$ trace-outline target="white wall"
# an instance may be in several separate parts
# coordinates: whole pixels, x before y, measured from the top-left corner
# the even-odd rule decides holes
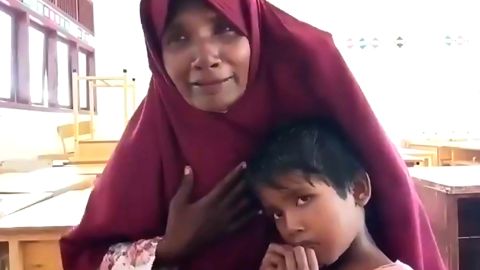
[[[143,34],[140,22],[139,9],[139,0],[120,1],[116,0],[103,0],[94,2],[95,36],[96,62],[96,72],[98,76],[119,76],[124,68],[128,70],[129,76],[136,78],[137,90],[137,105],[145,95],[148,87],[151,74],[149,69]],[[122,107],[123,101],[123,93],[117,89],[102,88],[98,89],[99,133],[107,133],[115,130],[116,133],[121,132],[122,128],[123,111]]]
[[[480,34],[477,2],[469,0],[359,0],[337,0],[333,1],[317,0],[268,0],[293,15],[315,26],[331,32],[341,52],[390,137],[396,141],[410,137],[425,136],[455,138],[480,137],[480,125],[478,125],[478,101],[480,97],[480,85],[477,78],[480,67]],[[395,45],[395,39],[399,36],[403,37],[406,45],[400,49]],[[369,42],[375,38],[380,39],[380,46],[374,49]],[[445,36],[452,36],[454,44],[448,47],[445,42]],[[367,48],[360,49],[360,38],[366,39]],[[353,39],[354,48],[348,48],[348,38]],[[463,37],[462,45],[455,44],[459,36]]]
[[[34,158],[40,154],[57,153],[62,153],[62,147],[60,141],[57,136],[56,131],[56,126],[71,122],[71,114],[18,110],[0,108],[0,160],[11,159]]]
[[[137,78],[139,92],[144,94],[148,85],[150,77],[143,34],[140,22],[139,9],[139,0],[120,1],[112,0],[103,0],[94,2],[95,36],[96,62],[96,69],[97,75],[110,74],[121,74],[123,68],[128,69],[129,74]]]

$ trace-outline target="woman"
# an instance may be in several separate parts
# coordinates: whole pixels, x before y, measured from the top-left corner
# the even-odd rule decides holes
[[[262,0],[231,0],[187,1],[141,0],[141,14],[151,69],[153,74],[149,92],[130,122],[115,152],[91,195],[84,217],[80,225],[61,241],[64,270],[97,269],[108,250],[138,250],[151,246],[158,265],[177,265],[184,269],[257,269],[269,242],[268,225],[260,215],[250,219],[255,211],[243,194],[243,187],[237,180],[244,166],[241,162],[248,159],[269,129],[281,122],[313,116],[332,118],[339,122],[355,143],[377,188],[373,192],[373,210],[378,218],[377,224],[392,229],[388,235],[373,234],[376,242],[393,259],[399,259],[418,270],[443,269],[426,216],[410,182],[403,162],[386,136],[329,35],[295,19]],[[130,240],[130,247],[113,245]]]

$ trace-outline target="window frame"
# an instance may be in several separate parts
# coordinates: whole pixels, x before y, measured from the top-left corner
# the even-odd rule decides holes
[[[50,22],[49,19],[33,11],[22,5],[9,5],[0,1],[0,12],[4,12],[12,17],[12,44],[11,89],[10,99],[0,98],[0,108],[27,110],[49,112],[59,112],[64,113],[73,111],[73,103],[68,107],[61,107],[55,99],[55,103],[50,101],[50,95],[57,95],[58,89],[50,89],[50,86],[46,90],[49,96],[47,101],[44,94],[42,98],[44,104],[32,104],[29,89],[20,89],[19,79],[22,73],[19,58],[20,48],[18,43],[21,38],[18,30],[34,26],[45,34],[44,56],[45,60],[46,83],[48,86],[51,79],[49,76],[49,61],[52,61],[52,57],[57,57],[55,53],[50,52],[50,47],[49,34],[56,34],[56,38],[68,43],[69,49],[69,71],[70,99],[72,99],[71,73],[74,69],[71,57],[71,53],[72,47],[87,53],[87,73],[91,70],[95,71],[95,67],[89,66],[94,63],[94,58],[92,62],[90,58],[95,56],[95,49],[82,40],[77,38],[66,32]],[[80,113],[85,114],[89,113],[88,108],[81,108]],[[73,22],[80,27],[80,22]],[[25,91],[28,91],[28,96],[25,97]],[[88,96],[87,101],[88,107],[90,107]],[[58,78],[58,70],[55,80]],[[24,17],[29,18],[25,21]],[[96,101],[96,92],[94,98]],[[53,7],[48,3],[50,8]]]
[[[73,110],[73,103],[72,82],[72,66],[71,49],[73,45],[72,44],[68,39],[66,39],[59,35],[57,35],[57,45],[58,47],[58,42],[62,42],[66,44],[67,45],[68,63],[68,71],[69,69],[68,81],[69,89],[68,87],[69,99],[70,103],[68,106],[64,105],[62,105],[58,102],[58,98],[57,98],[56,105],[60,108]],[[58,61],[58,48],[56,52],[57,62],[57,77],[59,76]],[[59,95],[59,86],[57,81],[57,96]]]
[[[91,68],[89,64],[90,60],[90,57],[92,57],[92,53],[89,51],[79,46],[78,50],[78,54],[82,53],[85,54],[85,58],[86,64],[85,62],[86,71],[85,69],[86,74],[84,75],[89,76],[90,76]],[[81,103],[81,97],[79,94],[79,102],[80,102],[79,106],[80,110],[90,110],[91,105],[89,101],[90,101],[90,85],[88,82],[84,82],[86,83],[86,102],[87,106],[82,108]],[[78,68],[80,65],[80,57],[78,60]],[[77,70],[78,73],[81,70]],[[94,92],[94,97],[96,96]]]
[[[17,44],[17,39],[15,34],[16,32],[16,17],[14,11],[0,3],[0,12],[4,13],[11,18],[11,50],[10,50],[12,57],[10,63],[11,72],[10,77],[11,75],[10,92],[10,98],[0,97],[0,104],[7,102],[15,102],[16,98],[16,88],[17,88],[16,84],[17,78],[15,70],[16,68],[16,64]]]
[[[28,26],[33,28],[37,30],[42,33],[43,33],[44,37],[43,52],[43,75],[42,80],[43,84],[42,87],[45,86],[45,82],[43,82],[44,77],[46,76],[47,84],[48,85],[47,60],[48,62],[48,29],[45,28],[40,25],[34,21],[30,21],[30,23]],[[34,103],[30,94],[30,103],[32,106],[41,107],[48,107],[48,102],[47,104],[45,103],[49,101],[45,99],[45,94],[46,93],[42,92],[42,99],[41,103]],[[43,89],[43,91],[45,91],[50,92],[47,85],[47,89]],[[31,89],[28,90],[31,91]]]

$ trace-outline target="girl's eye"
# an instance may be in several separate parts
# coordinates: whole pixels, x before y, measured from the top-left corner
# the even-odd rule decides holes
[[[311,196],[302,196],[298,198],[296,204],[298,206],[302,206],[309,202],[311,200]]]
[[[275,220],[277,220],[281,218],[283,216],[279,213],[274,213],[273,216]]]

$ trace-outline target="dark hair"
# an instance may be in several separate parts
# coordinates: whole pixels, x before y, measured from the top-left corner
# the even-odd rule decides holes
[[[316,119],[299,121],[281,127],[273,131],[267,138],[266,142],[257,154],[248,164],[245,178],[249,187],[253,190],[263,186],[276,186],[276,176],[292,172],[304,173],[306,181],[310,181],[310,176],[315,176],[334,188],[341,197],[345,198],[353,183],[357,179],[356,175],[364,170],[353,148],[339,127],[333,121]]]

